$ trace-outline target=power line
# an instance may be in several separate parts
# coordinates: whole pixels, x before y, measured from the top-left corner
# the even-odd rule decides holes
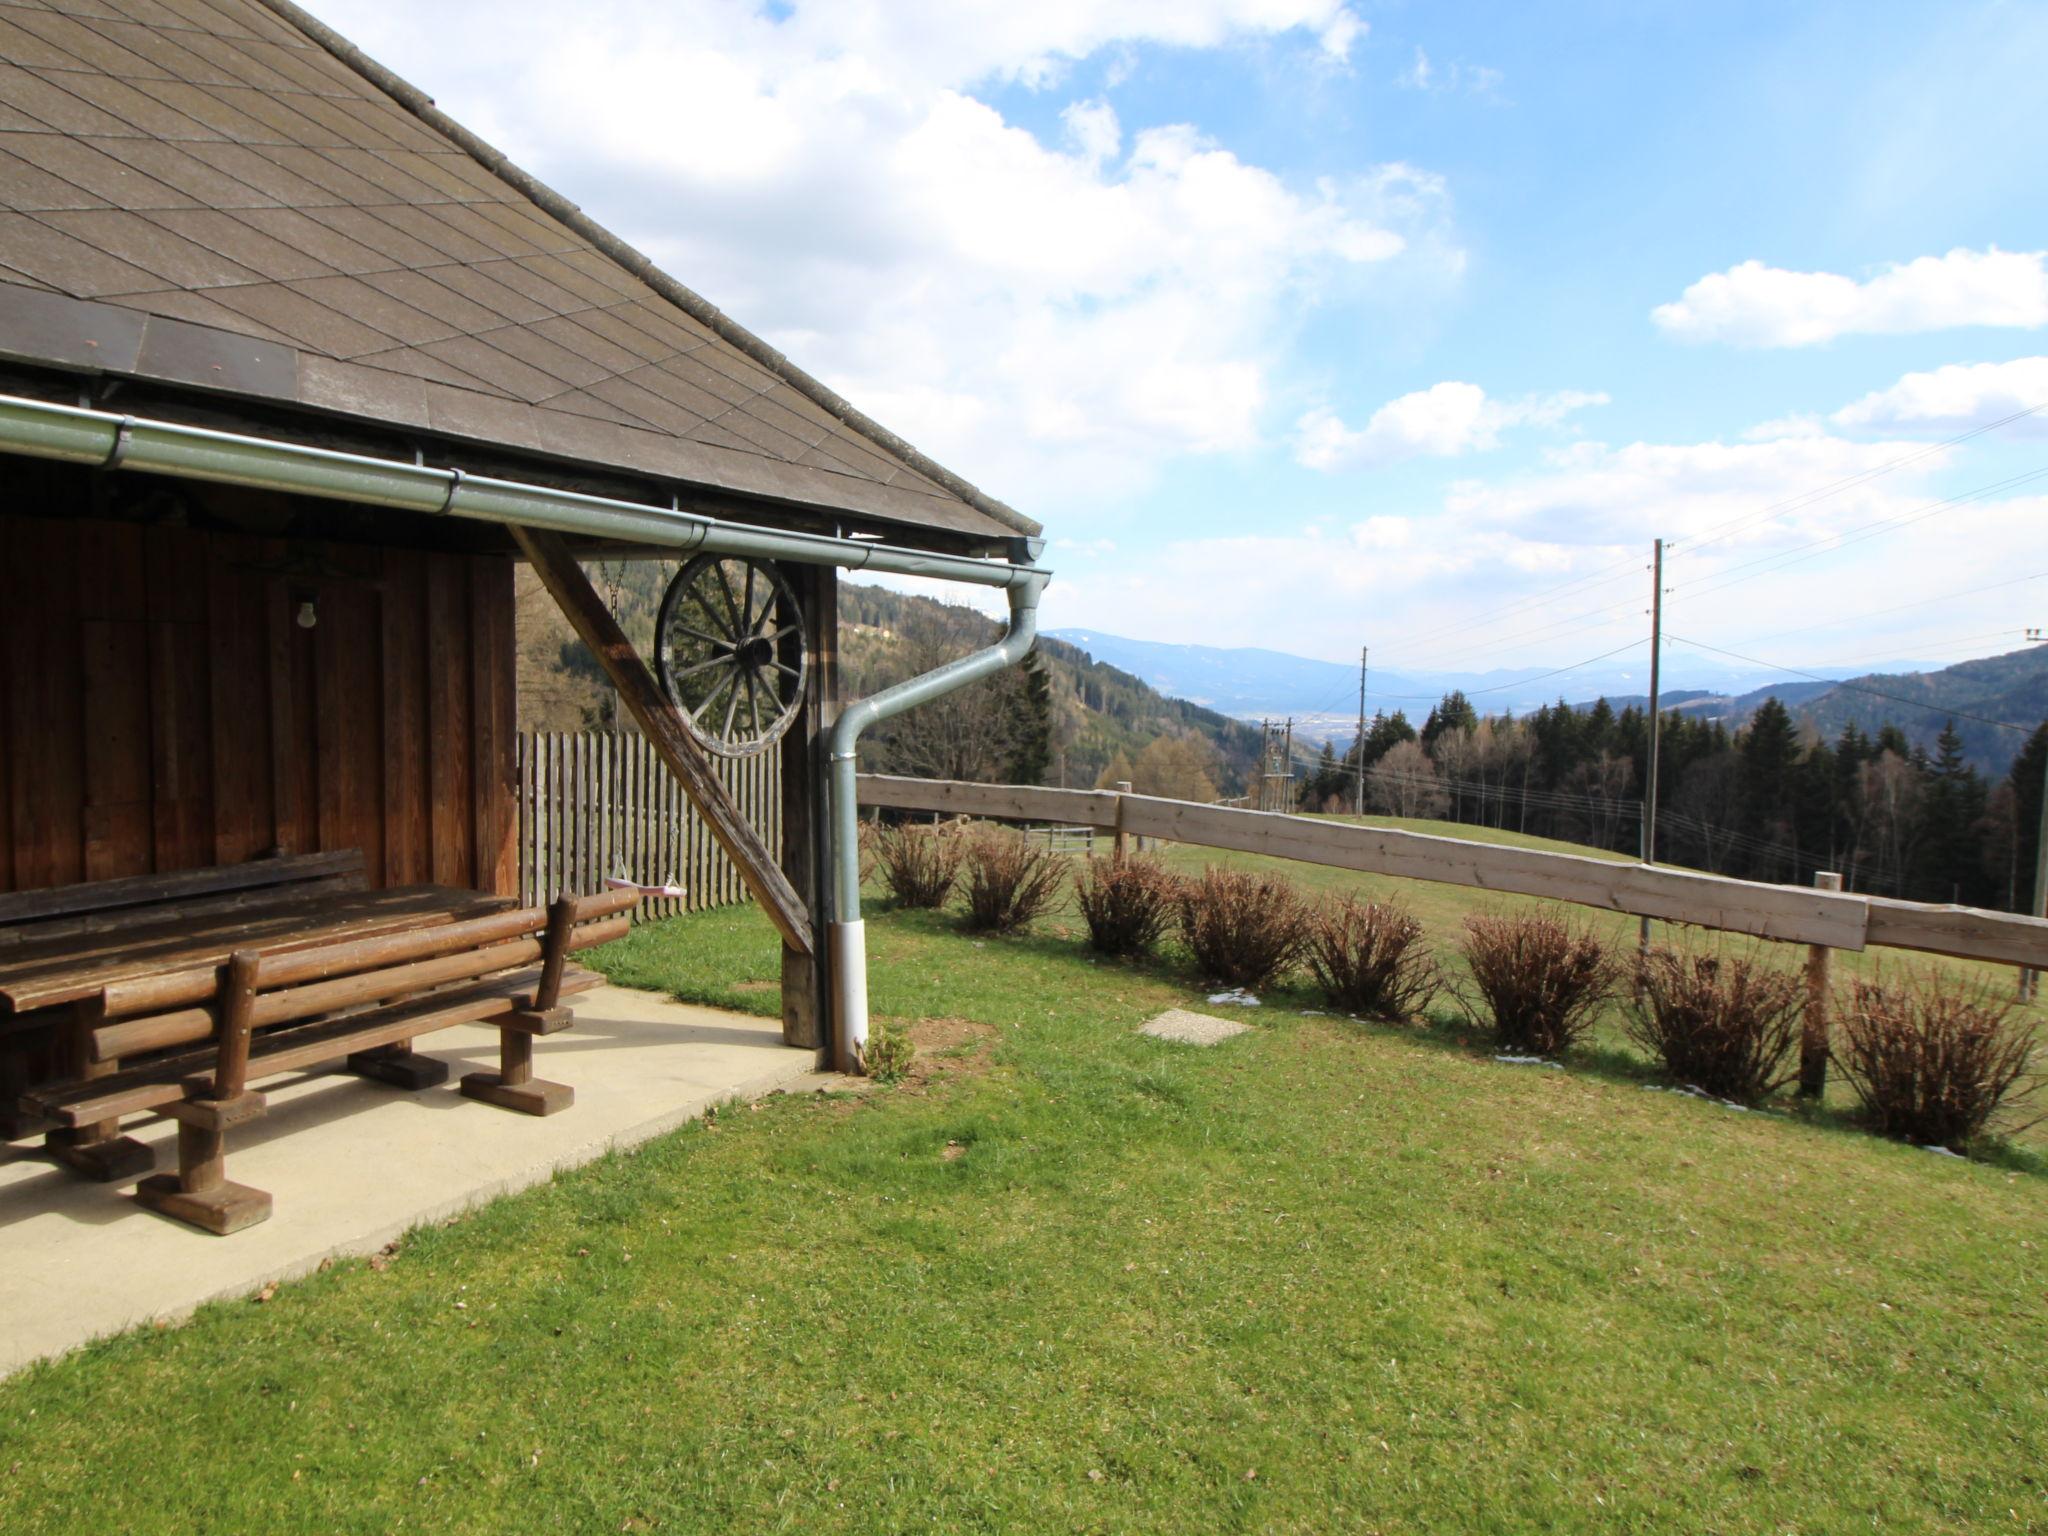
[[[1689,550],[1726,539],[1740,526],[1768,520],[1783,511],[1795,510],[1854,486],[1874,479],[2047,409],[2048,401],[2044,401],[1872,468],[1778,502],[1711,527],[1702,534],[1688,539],[1674,540],[1667,553],[1681,547]]]
[[[2043,467],[1916,508],[1912,511],[1862,525],[1843,534],[1826,536],[1771,555],[1759,557],[1702,579],[1714,583],[1703,588],[1684,584],[1673,588],[1673,593],[1688,592],[1697,598],[1827,553],[1831,553],[1890,531],[1923,521],[1950,507],[1959,506],[2048,476],[2048,466]],[[1732,574],[1767,565],[1771,569],[1748,576]]]
[[[1850,617],[1825,621],[1750,637],[1745,643],[1754,643],[1866,621],[1873,618],[1933,605],[1965,596],[1972,596],[2048,578],[2048,571],[1945,593],[1911,602],[1874,610],[1861,611]]]
[[[1469,698],[1521,687],[1585,667],[1646,644],[1647,637],[1640,637],[1613,649],[1577,662],[1509,682],[1476,689],[1460,690]],[[1402,695],[1381,693],[1378,697],[1406,701],[1436,702],[1446,695]]]
[[[1487,627],[1523,609],[1545,603],[1563,593],[1590,583],[1605,585],[1623,579],[1637,567],[1637,561],[1631,558],[1525,596],[1495,609],[1490,619],[1477,621],[1477,627]],[[1412,642],[1419,643],[1443,634],[1467,632],[1476,626],[1473,621],[1457,621],[1419,632],[1410,638]]]

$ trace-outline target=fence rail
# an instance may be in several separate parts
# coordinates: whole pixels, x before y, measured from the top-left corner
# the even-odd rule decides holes
[[[1560,900],[1590,907],[1785,941],[1852,950],[1883,946],[2048,969],[2048,921],[2014,914],[1917,903],[1734,879],[1670,866],[1650,866],[1290,815],[1116,793],[863,775],[858,782],[861,804],[1005,820],[1086,825],[1114,833],[1272,856],[1366,872]]]
[[[683,897],[647,897],[634,914],[641,921],[743,902],[749,897],[738,872],[643,736],[623,732],[527,732],[518,739],[519,873],[521,900],[538,904],[562,892],[590,893],[616,877],[646,886],[679,885]],[[716,771],[747,819],[772,849],[779,846],[781,827],[779,756],[772,751],[750,759],[715,761]]]

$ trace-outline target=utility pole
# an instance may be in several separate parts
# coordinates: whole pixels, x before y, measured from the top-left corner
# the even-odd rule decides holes
[[[1356,815],[1364,816],[1364,805],[1366,708],[1368,647],[1361,647],[1361,669],[1357,735],[1355,747],[1357,760],[1356,767]]]
[[[1661,713],[1660,694],[1662,572],[1664,541],[1660,537],[1653,542],[1653,600],[1651,612],[1651,636],[1647,764],[1642,825],[1642,861],[1646,864],[1655,864],[1655,841]],[[1646,953],[1650,943],[1650,919],[1646,916],[1639,921],[1639,947]]]
[[[2048,763],[2044,763],[2044,772],[2031,907],[2031,914],[2038,918],[2048,914]],[[2039,984],[2039,972],[2023,967],[2019,974],[2018,996],[2023,1001],[2032,1001],[2037,995]],[[2025,632],[2025,638],[2030,644],[2048,642],[2048,630],[2030,627]]]

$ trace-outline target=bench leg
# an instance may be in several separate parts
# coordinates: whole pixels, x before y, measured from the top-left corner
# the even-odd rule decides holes
[[[116,1182],[151,1172],[155,1166],[154,1152],[143,1143],[120,1134],[117,1118],[53,1130],[45,1135],[45,1149],[51,1157],[87,1177],[102,1182]],[[118,1062],[93,1062],[89,1049],[91,1018],[81,1007],[59,1032],[58,1064],[65,1075],[87,1080],[107,1076],[118,1070]]]
[[[178,1119],[179,1173],[152,1176],[137,1184],[136,1200],[150,1209],[217,1235],[227,1235],[268,1219],[272,1212],[272,1198],[269,1193],[229,1181],[224,1174],[226,1129],[259,1117],[266,1106],[262,1095],[246,1091],[229,1100],[188,1100],[169,1108]]]
[[[501,1070],[466,1074],[461,1080],[460,1091],[468,1097],[524,1113],[545,1116],[569,1108],[575,1100],[573,1087],[535,1078],[532,1072],[533,1035],[554,1032],[571,1022],[566,1007],[543,1010],[527,1010],[501,1022]]]
[[[118,1182],[151,1172],[155,1166],[155,1153],[144,1143],[118,1133],[118,1121],[104,1121],[78,1127],[53,1129],[45,1135],[45,1150],[51,1157],[84,1176],[102,1182]]]
[[[451,1072],[446,1062],[411,1050],[409,1040],[349,1055],[346,1060],[347,1070],[356,1075],[389,1084],[410,1091],[421,1091],[439,1086],[448,1080]]]

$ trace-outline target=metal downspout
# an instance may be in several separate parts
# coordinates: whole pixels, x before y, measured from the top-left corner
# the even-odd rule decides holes
[[[835,1003],[845,1046],[855,1066],[862,1064],[868,1033],[865,934],[861,916],[857,816],[857,746],[859,737],[870,726],[1020,662],[1036,641],[1039,597],[1051,573],[1030,569],[1022,583],[1009,589],[1010,626],[997,644],[862,699],[844,709],[833,727],[830,751],[832,914],[829,947]]]

